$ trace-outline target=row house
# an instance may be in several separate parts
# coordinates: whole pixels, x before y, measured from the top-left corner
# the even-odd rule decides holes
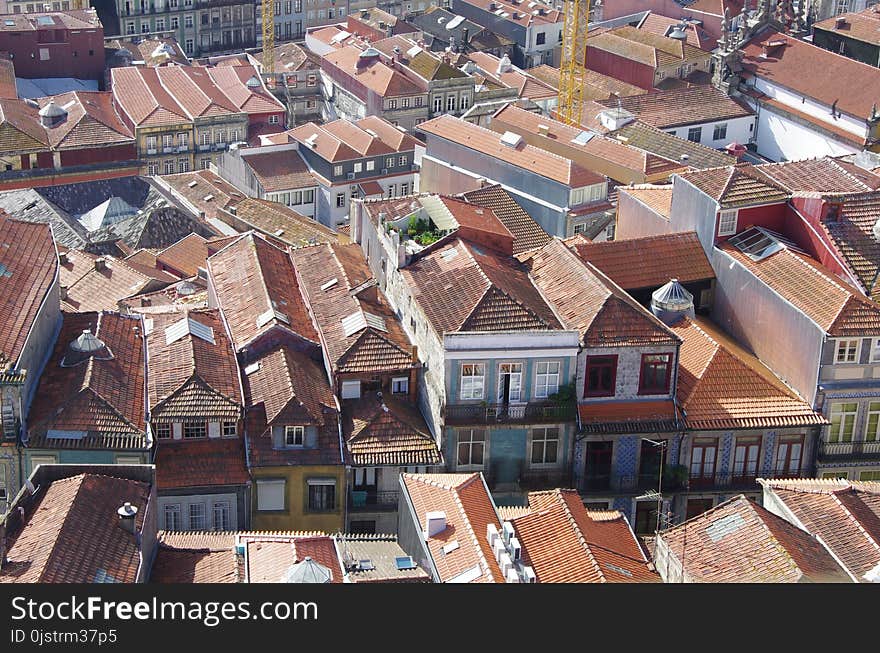
[[[50,225],[14,220],[3,214],[0,218],[0,239],[7,243],[20,243],[20,248],[7,247],[0,250],[0,263],[6,275],[0,290],[3,305],[8,307],[4,318],[5,326],[0,337],[0,360],[2,367],[0,378],[0,423],[2,427],[2,443],[0,447],[0,512],[6,512],[8,505],[25,480],[20,475],[18,446],[27,428],[27,416],[40,376],[49,356],[62,319],[60,311],[58,261]]]
[[[155,460],[160,529],[174,531],[234,530],[248,527],[250,514],[249,478],[245,462],[244,445],[243,395],[237,360],[217,310],[196,310],[151,313],[144,318],[149,369],[148,391],[151,429],[156,442]]]
[[[474,107],[463,115],[471,123],[482,111],[483,107],[498,109],[508,102],[517,98],[529,106],[536,105],[545,114],[552,114],[558,104],[558,89],[528,72],[513,65],[507,55],[497,56],[488,52],[474,52],[467,55],[467,60],[462,67],[463,71],[479,80]],[[478,119],[476,124],[485,125]]]
[[[40,378],[31,407],[27,432],[22,444],[22,468],[28,476],[40,464],[86,463],[112,465],[130,465],[149,464],[154,437],[149,426],[149,407],[147,400],[144,324],[140,316],[104,311],[84,313],[66,313],[51,356]]]
[[[136,135],[138,153],[149,175],[170,174],[206,168],[234,143],[247,140],[251,132],[267,125],[283,128],[284,106],[268,93],[253,66],[225,66],[213,68],[174,66],[156,68],[136,67],[114,68],[111,72],[115,105],[129,129]]]
[[[543,64],[559,66],[564,18],[564,13],[554,5],[539,1],[531,4],[522,0],[452,0],[449,8],[454,12],[492,32],[514,41],[513,62],[520,67],[526,68]]]
[[[589,68],[603,74],[613,76],[648,91],[652,90],[666,79],[684,78],[697,71],[709,73],[711,54],[684,41],[641,30],[631,26],[624,26],[599,33],[591,37],[587,48],[585,65]]]
[[[417,346],[424,371],[419,389],[419,405],[451,471],[483,470],[492,489],[504,493],[517,493],[528,487],[567,485],[573,445],[572,404],[568,388],[575,371],[578,333],[565,328],[530,279],[524,266],[511,256],[514,238],[492,211],[481,209],[472,216],[473,223],[460,217],[466,228],[458,229],[424,248],[404,234],[414,212],[410,201],[367,202],[352,222],[352,239],[360,244],[374,274],[400,316],[407,334]]]
[[[370,271],[359,245],[327,245],[299,248],[291,254],[303,292],[319,334],[327,373],[336,395],[341,398],[343,439],[348,467],[348,531],[381,533],[397,531],[398,479],[401,472],[431,469],[443,462],[437,444],[416,405],[420,366],[417,350],[410,342],[395,314]]]
[[[112,94],[108,92],[75,91],[36,100],[0,99],[0,137],[4,146],[0,159],[0,188],[7,190],[52,185],[61,185],[137,174],[139,167],[134,135],[118,115],[112,101]]]
[[[877,34],[877,23],[880,13],[874,6],[859,12],[852,11],[812,24],[813,43],[825,49],[876,67],[880,67],[880,39]]]
[[[66,11],[15,13],[5,15],[0,30],[4,50],[8,52],[14,63],[17,76],[26,79],[59,78],[70,78],[99,81],[103,78],[105,60],[104,45],[104,29],[95,10],[86,4],[85,8],[70,8]]]
[[[521,135],[514,132],[499,133],[449,116],[442,116],[419,126],[419,130],[426,135],[426,150],[423,156],[420,183],[422,190],[450,194],[478,188],[485,182],[501,184],[548,234],[564,237],[583,232],[595,238],[601,234],[603,240],[606,228],[611,222],[611,206],[608,201],[608,183],[605,177],[559,155],[527,144]]]
[[[121,35],[150,34],[171,32],[190,57],[212,52],[237,51],[256,46],[256,34],[262,30],[255,19],[255,3],[236,0],[222,0],[210,3],[198,0],[115,0]]]
[[[338,403],[322,367],[319,337],[303,296],[287,245],[250,231],[208,258],[209,308],[219,308],[243,372],[243,385],[246,427],[245,442],[248,466],[254,485],[251,504],[253,528],[279,530],[306,529],[332,532],[343,529],[346,502],[344,461]]]

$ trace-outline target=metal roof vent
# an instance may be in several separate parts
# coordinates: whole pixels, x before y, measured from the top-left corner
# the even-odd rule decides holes
[[[103,341],[98,338],[92,333],[90,329],[85,329],[78,337],[69,344],[66,352],[60,363],[61,367],[73,367],[93,357],[97,360],[110,360],[114,358],[112,352]]]
[[[130,533],[134,534],[135,530],[135,519],[139,508],[126,501],[117,511],[119,518],[119,523],[122,528]]]
[[[499,61],[497,69],[496,74],[500,74],[512,71],[512,66],[511,61],[505,53]]]
[[[43,126],[49,128],[54,127],[66,121],[68,113],[65,109],[55,103],[53,99],[48,104],[39,110],[40,121]]]
[[[670,38],[682,41],[684,41],[687,39],[687,35],[685,31],[687,25],[679,24],[667,35],[669,39]]]
[[[257,88],[261,87],[261,83],[258,77],[255,75],[247,79],[246,86],[250,88]]]
[[[307,583],[314,584],[329,583],[333,577],[330,569],[313,560],[311,557],[305,557],[301,562],[293,564],[287,571],[282,579],[282,582],[291,583]]]
[[[694,310],[693,295],[684,288],[676,278],[672,278],[669,282],[652,293],[651,308],[652,313],[667,325],[671,325],[679,321],[682,317],[687,316],[693,318],[695,315]]]
[[[196,293],[197,289],[195,285],[191,282],[187,280],[183,280],[177,287],[177,293],[181,296],[190,296]]]

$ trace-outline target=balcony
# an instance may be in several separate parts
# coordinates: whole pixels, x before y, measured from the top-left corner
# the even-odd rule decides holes
[[[186,144],[177,147],[177,152],[185,152],[189,150],[189,146]]]
[[[169,145],[170,146],[164,146],[162,150],[165,154],[171,153],[175,153],[177,149],[173,146]]]
[[[398,504],[398,491],[379,491],[366,489],[368,490],[352,490],[349,494],[349,510],[352,512],[364,512],[393,511],[397,510]]]
[[[818,458],[822,461],[844,461],[851,460],[868,459],[880,457],[880,441],[864,442],[865,441],[829,443],[824,441],[819,443],[819,449]]]
[[[198,151],[210,151],[212,146],[211,144],[207,144],[203,143],[203,144],[198,145]]]
[[[548,402],[532,402],[521,404],[455,404],[446,406],[445,424],[483,424],[506,423],[555,423],[575,420],[575,407],[574,403],[559,404]]]
[[[148,155],[156,155],[158,152],[159,151],[155,148],[148,148],[146,151]]]

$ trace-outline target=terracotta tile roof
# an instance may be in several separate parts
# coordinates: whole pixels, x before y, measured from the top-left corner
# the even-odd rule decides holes
[[[0,25],[0,31],[14,32],[27,31],[41,31],[47,29],[61,28],[94,31],[96,27],[100,27],[100,21],[95,10],[90,8],[60,11],[42,12],[30,12],[26,14],[7,14],[2,25]]]
[[[740,494],[697,516],[659,535],[679,563],[683,562],[685,577],[689,582],[730,583],[739,582],[754,583],[847,582],[849,578],[816,538]],[[659,562],[658,567],[662,569],[664,563]]]
[[[233,583],[242,582],[239,577],[237,557],[234,550],[236,536],[232,533],[214,532],[194,532],[196,533],[159,531],[156,557],[152,567],[150,583]]]
[[[578,404],[578,413],[580,431],[586,433],[631,433],[639,429],[643,432],[673,432],[682,429],[682,424],[677,416],[673,400],[600,401]]]
[[[242,200],[246,197],[242,192],[208,169],[199,171],[156,177],[158,181],[167,185],[177,194],[193,205],[196,211],[205,211],[205,218],[216,218],[218,209],[237,205]]]
[[[668,36],[670,32],[683,21],[649,11],[642,21],[637,25],[638,29],[646,31],[663,36]],[[699,24],[687,22],[685,30],[687,43],[694,47],[711,52],[717,45],[717,40],[712,38]]]
[[[208,293],[206,281],[198,277],[194,277],[187,279],[181,280],[158,291],[143,293],[135,297],[124,299],[120,305],[127,311],[148,314],[197,309],[205,309],[208,305]]]
[[[28,151],[37,152],[46,150],[49,146],[48,135],[40,123],[37,109],[18,99],[0,99],[0,148],[7,152],[24,152]]]
[[[15,365],[21,355],[31,329],[38,315],[42,303],[54,282],[55,276],[59,268],[52,233],[48,224],[30,223],[9,218],[4,214],[0,214],[0,242],[5,243],[7,247],[0,247],[0,266],[3,281],[0,287],[0,314],[2,318],[0,333],[0,369],[4,369],[9,365]]]
[[[198,488],[246,485],[250,480],[246,465],[243,437],[201,440],[163,441],[158,442],[155,460],[157,488],[161,491],[184,488]]]
[[[207,72],[218,89],[224,93],[239,110],[251,115],[258,114],[283,113],[285,109],[283,104],[268,91],[260,76],[252,65],[234,65],[232,66],[220,66],[207,68]],[[259,86],[248,84],[253,79],[260,82]]]
[[[318,183],[299,153],[288,151],[272,151],[274,152],[257,153],[243,158],[243,160],[251,170],[265,192],[284,191],[316,187]]]
[[[375,373],[409,369],[414,366],[412,346],[389,303],[375,284],[364,285],[374,280],[358,244],[338,245],[321,244],[294,250],[291,255],[303,291],[319,332],[321,341],[334,373]]]
[[[122,122],[113,105],[111,92],[101,92],[76,91],[37,100],[43,108],[51,102],[67,112],[67,119],[56,127],[46,128],[49,141],[54,150],[74,149],[99,146],[110,146],[122,144],[135,144],[134,136],[128,127]]]
[[[179,125],[188,123],[190,118],[184,109],[162,85],[156,71],[161,69],[129,66],[113,68],[110,70],[114,100],[120,111],[128,117],[135,127],[146,126]]]
[[[142,534],[150,493],[150,484],[131,480],[93,474],[82,474],[53,481],[36,501],[21,531],[9,538],[7,560],[0,572],[0,582],[39,583],[88,583],[105,582],[134,583],[137,578],[140,552],[134,537],[119,526],[118,510],[126,501],[137,507],[136,530]]]
[[[411,151],[422,144],[419,140],[401,131],[388,122],[376,116],[368,116],[354,123],[340,119],[321,125],[311,122],[306,123],[286,132],[290,138],[313,150],[326,160],[331,162],[351,160],[369,156]],[[314,141],[314,147],[307,144]]]
[[[495,184],[486,186],[479,189],[463,193],[461,197],[468,202],[491,210],[495,215],[514,237],[513,248],[513,255],[544,245],[550,237],[536,221],[514,200],[510,194],[499,185]]]
[[[629,26],[624,26],[602,33],[589,36],[587,45],[648,66],[661,67],[689,62],[703,61],[708,59],[708,53],[690,44]]]
[[[172,64],[179,65],[190,65],[190,61],[176,39],[168,37],[157,37],[153,36],[136,42],[132,40],[116,39],[105,43],[105,47],[108,57],[119,57],[119,52],[123,48],[129,52],[132,57],[116,59],[125,63],[129,58],[132,62],[141,60],[145,66],[159,66]]]
[[[292,263],[287,252],[273,245],[260,235],[249,233],[208,258],[208,267],[217,299],[237,351],[274,328],[294,333],[307,340],[317,343],[318,337],[300,293]]]
[[[813,24],[813,29],[825,30],[846,38],[852,39],[875,45],[880,45],[880,12],[876,11],[874,7],[870,7],[860,12],[850,12],[839,14]],[[838,26],[839,19],[843,19],[843,23]]]
[[[559,239],[555,237],[544,247],[529,254],[528,264],[531,277],[546,299],[552,303],[565,328],[577,330],[585,346],[592,347],[647,345],[677,345],[678,339],[667,327],[589,262],[582,260]]]
[[[685,317],[670,328],[683,340],[680,351],[677,391],[678,401],[686,416],[685,421],[689,428],[694,430],[780,428],[828,424],[827,420],[781,381],[752,354],[746,351],[704,318],[694,319]]]
[[[151,417],[153,421],[178,422],[194,419],[209,421],[236,421],[242,414],[242,400],[236,356],[228,339],[218,311],[214,310],[160,313],[151,315],[152,326],[146,338],[149,364],[149,381],[148,386]],[[203,339],[199,334],[203,327],[209,328],[213,343]],[[184,334],[169,343],[168,338],[176,337],[175,330]]]
[[[380,56],[366,58],[359,56],[366,52],[357,46],[346,46],[325,54],[322,60],[330,65],[332,70],[337,70],[357,84],[366,87],[367,91],[375,93],[382,97],[410,96],[423,94],[424,90],[408,79],[401,73],[386,64]]]
[[[427,531],[426,512],[441,511],[445,513],[446,529],[426,539],[426,544],[441,582],[451,582],[461,575],[471,572],[474,579],[469,581],[482,583],[503,582],[502,574],[486,536],[488,524],[493,524],[501,532],[501,524],[493,503],[480,473],[466,474],[414,474],[404,473],[402,477],[406,493],[419,521],[418,527],[423,533]],[[444,553],[443,548],[457,541],[458,547],[448,553]]]
[[[564,242],[582,259],[600,270],[622,288],[628,291],[646,288],[658,288],[668,282],[672,275],[682,283],[688,283],[712,279],[716,276],[695,232],[684,232],[620,241],[592,242],[580,237],[574,237]]]
[[[634,198],[668,221],[671,214],[672,194],[672,185],[666,185],[657,186],[645,184],[631,187],[618,187],[618,194],[622,193]]]
[[[769,177],[758,167],[745,163],[732,166],[681,173],[680,177],[693,185],[719,203],[722,208],[731,208],[762,204],[783,203],[790,197],[790,193],[786,188]]]
[[[235,213],[236,221],[241,222],[265,235],[294,247],[301,247],[316,242],[337,243],[338,237],[334,231],[313,219],[299,213],[293,209],[277,202],[261,199],[247,198],[237,204]]]
[[[160,251],[156,255],[157,262],[183,274],[186,278],[197,275],[199,268],[205,268],[209,253],[206,239],[196,233],[192,233],[166,248]]]
[[[581,81],[583,85],[583,100],[595,100],[609,98],[613,92],[622,97],[641,94],[645,91],[639,87],[589,69],[585,69],[576,74],[575,79]],[[558,91],[560,75],[559,69],[545,64],[527,69],[523,72],[533,76]]]
[[[314,62],[310,56],[311,52],[305,49],[297,43],[289,42],[277,45],[274,49],[274,59],[276,64],[283,72],[288,73],[305,69],[310,70],[318,69],[319,65]],[[261,59],[262,55],[262,50],[258,53],[255,53],[255,57]]]
[[[408,556],[398,543],[396,536],[360,534],[342,534],[335,537],[337,549],[344,564],[347,556],[354,561],[371,560],[373,569],[363,570],[356,566],[347,570],[347,580],[354,583],[430,582],[430,577],[422,568],[417,566],[411,569],[398,569],[395,558]]]
[[[674,162],[680,162],[682,155],[687,155],[687,168],[698,169],[730,165],[736,162],[735,158],[725,153],[704,145],[676,137],[661,130],[637,120],[608,135],[630,146]]]
[[[246,583],[275,583],[282,582],[292,565],[302,562],[308,557],[331,571],[331,583],[343,583],[343,569],[333,539],[329,536],[260,536],[244,534],[239,537],[245,547]]]
[[[759,170],[792,193],[858,193],[880,189],[880,176],[848,163],[829,157],[818,159],[810,159],[766,164],[757,166]]]
[[[513,519],[512,524],[523,549],[523,561],[534,568],[538,583],[660,582],[658,575],[648,568],[648,563],[624,517],[620,515],[617,520],[593,521],[576,490],[556,490],[529,493],[529,514]]]
[[[521,265],[515,259],[499,255],[457,238],[453,237],[421,251],[401,273],[409,285],[414,299],[418,302],[437,334],[462,331],[494,331],[551,330],[560,328],[560,323]]]
[[[149,274],[135,268],[132,264],[110,256],[97,257],[72,255],[68,251],[68,261],[74,262],[70,266],[76,275],[79,271],[83,275],[69,283],[65,283],[66,272],[61,273],[61,284],[67,286],[67,296],[62,301],[62,309],[67,311],[83,312],[118,309],[121,300],[149,291],[161,288],[175,279],[157,270]],[[167,281],[157,281],[153,277],[160,274],[167,277]],[[104,259],[103,269],[97,269],[98,259]],[[85,271],[86,259],[91,259],[91,267]],[[68,266],[62,264],[62,270],[66,270]]]
[[[248,445],[250,449],[250,465],[255,466],[267,466],[293,464],[342,464],[341,444],[339,440],[337,404],[323,369],[314,361],[304,354],[285,347],[278,347],[263,354],[245,369],[244,380],[245,397],[248,408]],[[273,449],[271,426],[298,425],[318,427],[317,446],[291,449]]]
[[[648,93],[612,99],[598,100],[600,104],[610,108],[620,106],[647,124],[662,129],[686,125],[735,119],[751,116],[755,113],[742,103],[712,86],[694,86],[656,93]]]
[[[841,205],[836,221],[823,220],[820,227],[830,236],[838,251],[866,290],[867,294],[875,301],[880,301],[880,246],[873,234],[873,228],[880,213],[880,191],[839,198]]]
[[[521,70],[512,66],[505,70],[500,69],[501,58],[487,52],[471,52],[465,56],[473,63],[465,66],[464,71],[470,70],[471,74],[478,78],[485,77],[480,83],[484,86],[490,86],[489,82],[493,82],[499,88],[506,87],[516,89],[518,97],[535,101],[551,99],[558,94],[557,88],[548,83]],[[478,71],[473,69],[473,64],[478,65]]]
[[[371,394],[362,398],[342,401],[342,429],[351,465],[435,465],[443,463],[436,443],[423,417],[417,407],[402,399],[387,395],[380,399]]]
[[[116,313],[97,313],[64,314],[63,324],[51,357],[42,373],[30,411],[29,424],[29,447],[47,446],[58,449],[141,449],[146,447],[144,393],[145,382],[143,328],[140,317],[126,316]],[[62,359],[68,364],[80,358],[68,346],[87,329],[107,347],[75,365],[62,367]],[[46,431],[71,431],[82,435],[57,438]]]
[[[0,99],[9,99],[16,100],[18,97],[13,61],[5,57],[0,57]]]
[[[810,479],[776,480],[760,480],[765,492],[773,494],[777,505],[781,504],[781,514],[819,539],[852,576],[860,582],[867,582],[863,575],[880,565],[880,483],[869,483],[843,480]]]
[[[378,139],[397,153],[412,150],[417,146],[425,145],[418,139],[380,117],[372,114],[352,123],[362,130],[370,130],[376,134],[376,136],[370,135],[373,139]],[[329,123],[330,126],[335,123]]]
[[[760,32],[743,46],[742,66],[746,73],[783,87],[801,96],[813,99],[829,106],[836,104],[836,109],[862,121],[868,116],[877,98],[874,91],[880,84],[880,69],[840,55],[803,41],[788,37],[772,29],[768,29]],[[785,45],[772,48],[769,56],[763,57],[762,42],[783,41]],[[810,75],[803,75],[804,70],[812,71]]]
[[[792,250],[786,246],[759,261],[754,261],[733,245],[725,243],[720,248],[748,269],[753,274],[814,321],[822,330],[832,336],[859,336],[873,334],[880,335],[880,306],[855,292],[846,284],[839,281],[832,272],[810,257]]]
[[[501,160],[570,187],[575,188],[604,182],[604,177],[579,165],[573,161],[539,148],[523,143],[516,147],[511,147],[503,144],[498,133],[448,115],[442,115],[419,125],[419,130],[458,144],[464,147]]]

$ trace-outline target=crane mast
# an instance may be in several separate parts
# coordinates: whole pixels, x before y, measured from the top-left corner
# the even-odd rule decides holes
[[[581,119],[583,88],[585,81],[584,69],[586,57],[587,38],[590,8],[590,0],[564,0],[564,17],[560,67],[560,78],[558,96],[557,117],[560,121],[570,125],[579,125]]]
[[[262,0],[262,22],[263,36],[262,43],[263,47],[262,60],[263,73],[264,79],[274,79],[274,4],[272,0]]]

